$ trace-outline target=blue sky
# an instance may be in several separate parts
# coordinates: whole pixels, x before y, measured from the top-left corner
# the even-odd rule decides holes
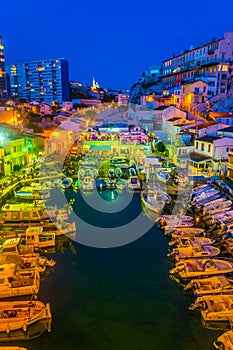
[[[154,0],[97,1],[63,0],[16,0],[1,2],[1,19],[0,34],[4,39],[6,51],[6,62],[12,63],[25,60],[58,57],[64,57],[70,61],[70,79],[90,83],[93,75],[101,86],[112,88],[129,88],[138,78],[146,68],[188,48],[192,44],[197,45],[201,42],[210,41],[212,37],[221,38],[225,31],[233,31],[233,0],[218,1],[214,0],[177,1],[167,0],[162,1]]]

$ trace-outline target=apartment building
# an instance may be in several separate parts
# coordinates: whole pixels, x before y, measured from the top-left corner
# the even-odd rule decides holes
[[[69,70],[68,61],[60,58],[58,59],[50,59],[26,62],[7,65],[6,67],[8,86],[8,91],[9,97],[16,97],[24,99],[28,101],[46,102],[50,104],[54,101],[58,102],[67,101],[70,99],[69,92]]]
[[[0,98],[6,98],[6,78],[5,65],[4,50],[4,46],[2,37],[0,35]]]
[[[227,85],[231,76],[231,66],[233,59],[233,32],[225,32],[223,38],[217,40],[213,38],[212,41],[197,47],[191,45],[189,49],[178,55],[176,55],[162,62],[162,81],[163,89],[168,90],[181,85],[194,82],[195,80],[200,79],[204,81],[208,84],[208,91],[207,96],[210,98],[215,95],[221,95],[225,96],[227,92]]]

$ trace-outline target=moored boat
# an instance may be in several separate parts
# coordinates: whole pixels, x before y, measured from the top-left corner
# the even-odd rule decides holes
[[[206,327],[212,329],[230,329],[233,319],[233,294],[220,294],[218,295],[207,295],[199,297],[196,300],[190,307],[191,310],[197,309],[200,310],[203,324]]]
[[[83,181],[82,188],[83,191],[93,191],[95,188],[95,181],[93,177],[89,176],[85,176]]]
[[[96,182],[96,189],[101,191],[102,190],[106,189],[106,181],[103,179],[97,179]]]
[[[30,327],[38,323],[43,323],[44,327],[44,331],[51,332],[51,326],[52,318],[49,304],[44,305],[41,301],[12,301],[10,302],[0,302],[0,341],[13,341],[20,340],[29,339],[30,331]],[[34,337],[41,335],[38,331],[38,335],[35,334]]]
[[[161,215],[161,218],[165,220],[180,220],[188,222],[186,221],[192,221],[193,219],[193,217],[192,216],[184,215]]]
[[[188,259],[183,261],[176,264],[174,268],[170,270],[170,275],[176,275],[183,280],[187,280],[200,277],[205,277],[223,274],[232,273],[233,271],[233,261],[225,259],[214,258],[212,259]]]
[[[31,186],[27,186],[23,187],[19,190],[15,191],[15,197],[21,199],[33,200],[48,199],[50,198],[50,194],[49,190],[42,190],[39,184],[31,184]]]
[[[41,248],[54,247],[55,245],[55,233],[53,232],[44,232],[42,226],[36,226],[30,227],[30,226],[25,230],[27,231],[19,236],[23,237],[25,239],[25,243],[28,244],[32,244],[36,247]]]
[[[152,197],[148,196],[148,192],[147,191],[143,191],[141,194],[141,201],[144,206],[153,212],[158,213],[158,214],[161,213],[163,208],[165,204],[163,201],[155,199],[155,198],[153,195]]]
[[[106,187],[107,189],[111,189],[112,190],[116,188],[116,185],[113,179],[109,179],[107,180],[106,181]]]
[[[138,176],[134,175],[135,176],[130,176],[129,180],[128,181],[128,189],[132,191],[137,191],[141,190],[141,184],[139,179]]]
[[[176,261],[178,261],[186,259],[198,259],[210,257],[214,257],[220,254],[220,249],[216,247],[212,246],[181,246],[183,247],[178,247],[173,249],[171,253],[168,254],[168,256],[172,256],[174,257]]]
[[[196,279],[191,280],[184,289],[187,290],[191,289],[196,297],[205,295],[222,294],[233,294],[233,280],[230,279],[223,275],[218,275],[220,276],[214,276],[206,278]]]
[[[178,236],[178,237],[174,234],[171,235],[172,239],[169,243],[169,246],[184,247],[190,246],[195,247],[199,247],[213,244],[215,242],[213,239],[205,237],[198,237],[192,236],[194,237],[186,236]]]
[[[170,230],[170,233],[175,236],[190,236],[190,237],[194,236],[198,236],[205,233],[203,228],[191,227],[177,227]]]
[[[69,177],[65,178],[62,180],[62,184],[61,185],[63,189],[67,189],[70,188],[73,183],[73,179],[71,178],[67,178]]]
[[[145,196],[152,198],[154,197],[156,201],[157,200],[162,201],[166,204],[170,204],[171,200],[171,197],[165,192],[157,188],[153,189],[155,190],[145,190],[142,192],[146,195]],[[167,219],[169,216],[170,215],[166,215]],[[170,216],[170,220],[171,218],[172,216]],[[175,216],[172,217],[176,218],[175,217]],[[162,215],[161,217],[163,217]]]
[[[82,186],[82,180],[78,179],[76,179],[73,183],[72,185],[73,189],[75,192],[79,191]]]
[[[225,332],[220,336],[218,337],[217,342],[216,340],[213,344],[215,349],[220,350],[233,350],[233,330],[229,330]]]
[[[38,294],[39,290],[40,282],[40,277],[38,269],[31,270],[23,269],[17,269],[17,264],[10,263],[8,264],[0,265],[0,299],[7,298],[19,297],[24,296],[34,296]]]
[[[159,181],[160,180],[162,182],[167,182],[170,178],[170,176],[168,172],[162,171],[160,171],[156,173],[156,175]]]

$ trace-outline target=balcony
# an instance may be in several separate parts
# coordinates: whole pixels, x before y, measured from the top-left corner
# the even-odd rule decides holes
[[[211,48],[209,49],[208,50],[208,54],[210,55],[215,53],[215,49]]]

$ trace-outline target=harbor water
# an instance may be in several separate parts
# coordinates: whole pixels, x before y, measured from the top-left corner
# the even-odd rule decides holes
[[[140,238],[129,244],[115,248],[105,249],[99,249],[90,247],[74,242],[66,247],[56,247],[56,253],[48,256],[56,260],[55,270],[42,281],[39,296],[39,300],[50,303],[53,319],[51,334],[47,333],[36,339],[16,344],[26,347],[30,350],[64,350],[68,349],[87,350],[207,350],[213,349],[213,342],[223,332],[210,330],[202,326],[200,315],[196,313],[191,314],[187,307],[193,302],[191,296],[184,293],[183,288],[169,278],[169,269],[173,266],[167,257],[168,241],[161,231],[155,225]],[[74,199],[73,209],[83,219],[94,225],[109,228],[125,224],[130,221],[142,211],[139,193],[134,195],[130,204],[122,211],[106,214],[90,208],[81,194],[68,190],[66,194],[68,200]],[[102,197],[109,207],[120,200],[124,194],[109,191],[105,191]],[[59,190],[54,190],[57,198],[59,197]],[[72,221],[76,215],[71,214]],[[60,206],[63,205],[61,196]],[[77,227],[77,236],[80,228]]]

